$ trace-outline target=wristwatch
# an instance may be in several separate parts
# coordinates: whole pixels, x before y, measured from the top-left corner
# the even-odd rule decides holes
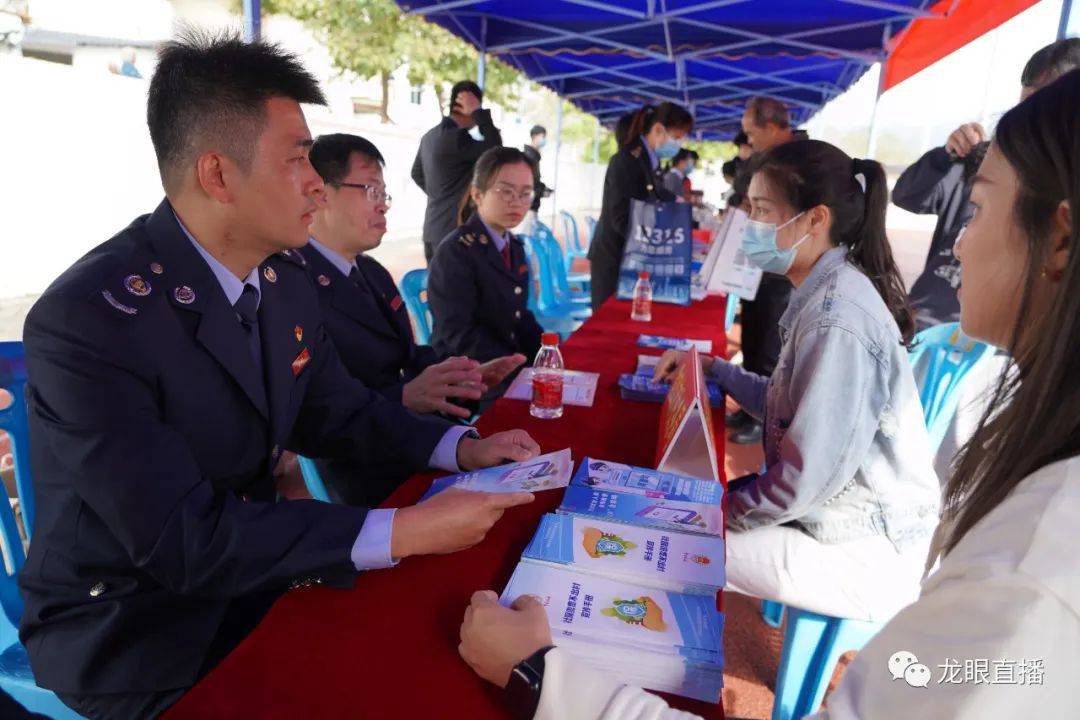
[[[511,672],[509,680],[506,686],[506,696],[515,717],[525,720],[532,720],[539,705],[541,694],[545,663],[544,656],[554,646],[548,646],[541,649],[514,667]]]

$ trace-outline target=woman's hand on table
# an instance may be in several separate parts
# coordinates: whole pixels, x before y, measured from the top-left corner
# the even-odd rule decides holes
[[[485,590],[473,593],[470,606],[466,610],[460,632],[459,654],[479,676],[500,687],[506,687],[512,668],[539,650],[552,645],[551,632],[543,605],[533,596],[525,595],[518,597],[510,608],[500,605],[496,592]]]
[[[679,368],[683,365],[688,354],[684,351],[670,350],[666,350],[661,356],[655,368],[653,378],[655,382],[671,382]],[[714,357],[704,354],[699,354],[701,364],[703,372],[707,371],[714,361]]]
[[[457,454],[457,464],[463,470],[472,470],[490,467],[507,462],[519,462],[531,459],[540,454],[540,447],[525,430],[515,429],[495,433],[485,438],[463,437],[458,445]]]
[[[534,495],[530,493],[490,493],[470,491],[451,487],[416,505],[398,509],[394,514],[391,538],[391,556],[400,559],[411,555],[446,554],[469,548],[481,541],[508,508],[533,502]]]

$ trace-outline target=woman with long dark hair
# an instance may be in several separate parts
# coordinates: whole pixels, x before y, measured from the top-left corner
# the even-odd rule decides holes
[[[621,261],[626,242],[632,200],[674,201],[677,197],[664,187],[659,170],[659,160],[673,158],[679,151],[681,142],[693,128],[693,118],[683,107],[665,101],[658,106],[645,106],[635,113],[626,131],[625,142],[611,159],[606,172],[601,212],[595,236],[589,248],[592,305],[594,309],[616,292]]]
[[[1077,69],[1048,85],[1004,115],[971,190],[975,213],[954,249],[961,266],[961,324],[966,334],[1007,350],[1012,359],[975,434],[960,453],[945,492],[944,512],[926,568],[941,564],[924,582],[920,599],[900,613],[857,657],[828,703],[827,717],[887,718],[890,707],[903,707],[906,716],[924,718],[1013,718],[1033,713],[1050,719],[1078,716],[1076,679],[1080,677],[1080,561],[1073,532],[1080,526],[1080,115],[1080,73]],[[901,649],[934,671],[928,688],[914,689],[881,671]],[[990,680],[964,680],[967,667],[981,667]]]
[[[884,228],[888,193],[883,166],[871,160],[855,160],[827,142],[804,140],[778,145],[752,161],[749,191],[751,218],[743,234],[743,250],[762,270],[786,276],[795,287],[780,325],[782,345],[776,369],[768,379],[718,358],[703,358],[706,369],[753,417],[765,421],[765,472],[730,483],[727,508],[727,589],[838,617],[884,622],[916,597],[924,561],[938,517],[940,486],[932,466],[922,408],[907,354],[915,327]],[[657,378],[666,379],[681,363],[685,354],[667,352],[658,365]]]
[[[480,156],[475,166],[467,200],[462,210],[461,225],[440,242],[429,268],[428,297],[434,325],[431,344],[438,352],[448,355],[463,355],[483,362],[505,356],[519,355],[531,362],[539,349],[542,330],[527,305],[532,285],[523,242],[510,231],[521,222],[530,208],[535,193],[533,169],[525,154],[516,147],[491,148]]]

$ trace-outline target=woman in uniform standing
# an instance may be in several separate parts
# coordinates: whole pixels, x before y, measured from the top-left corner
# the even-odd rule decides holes
[[[482,362],[521,352],[530,362],[539,350],[542,330],[527,305],[531,284],[529,266],[522,241],[509,231],[523,220],[534,198],[534,177],[531,165],[522,151],[515,148],[500,147],[487,150],[476,163],[466,205],[462,212],[463,223],[440,243],[429,267],[428,296],[434,323],[432,345],[440,354],[468,356]]]
[[[617,291],[620,262],[626,242],[632,200],[673,201],[676,197],[664,187],[659,172],[659,160],[673,158],[678,152],[682,141],[693,128],[693,118],[683,107],[665,101],[658,106],[644,106],[635,114],[624,144],[609,162],[605,178],[602,207],[595,238],[590,247],[588,256],[591,263],[591,285],[592,307],[596,308]]]

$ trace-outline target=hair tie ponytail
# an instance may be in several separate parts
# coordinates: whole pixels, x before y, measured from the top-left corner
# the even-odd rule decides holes
[[[861,159],[855,158],[852,162],[853,177],[859,186],[863,194],[865,195],[867,191],[867,170],[866,165],[867,161]]]

